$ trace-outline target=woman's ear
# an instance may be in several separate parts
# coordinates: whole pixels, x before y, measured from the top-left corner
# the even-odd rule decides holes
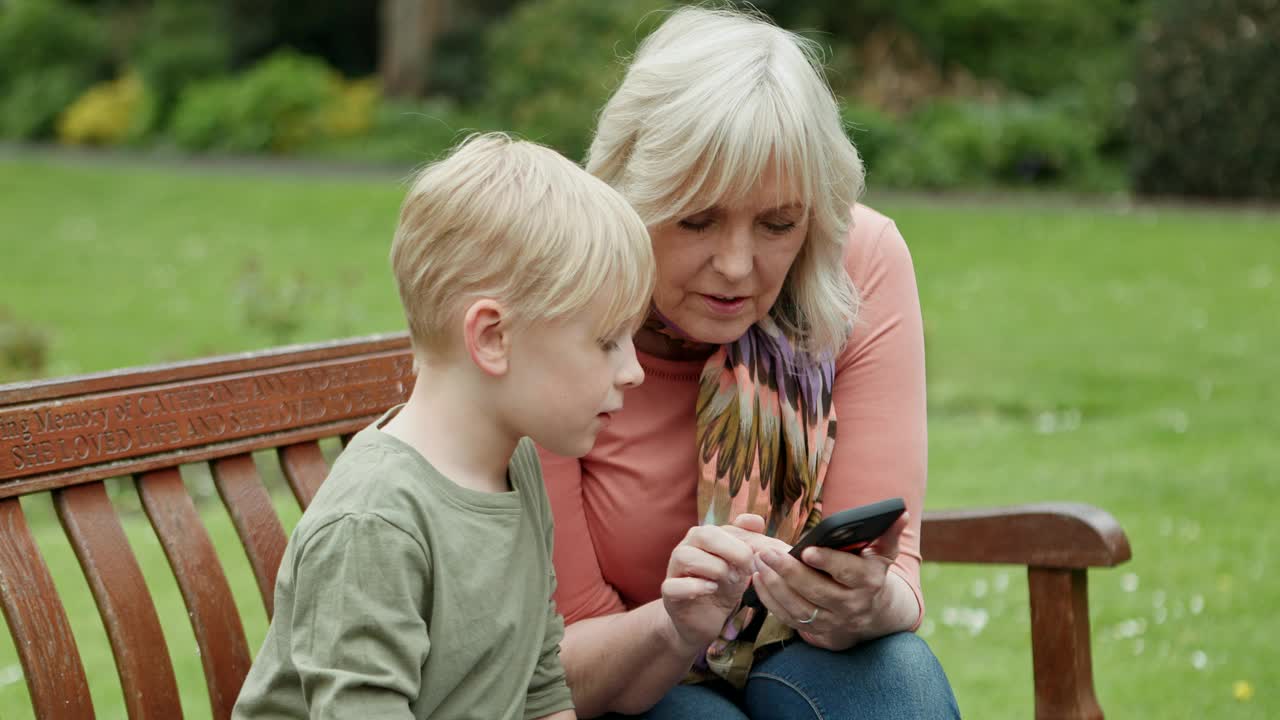
[[[473,363],[483,372],[491,376],[498,377],[504,375],[508,371],[511,334],[509,315],[498,301],[487,298],[482,298],[474,302],[467,308],[463,318],[463,336],[466,349]]]

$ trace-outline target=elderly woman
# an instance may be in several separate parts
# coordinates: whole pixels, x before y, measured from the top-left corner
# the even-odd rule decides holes
[[[593,452],[580,460],[542,454],[555,517],[556,600],[568,624],[561,653],[580,716],[639,714],[654,718],[923,718],[959,716],[946,676],[925,643],[912,633],[924,613],[919,580],[919,527],[926,477],[926,419],[923,333],[912,263],[894,222],[859,203],[864,169],[845,132],[812,44],[759,18],[731,11],[685,8],[674,13],[641,45],[618,90],[603,109],[586,166],[628,198],[650,229],[659,274],[650,316],[634,340],[647,378],[601,434]],[[909,513],[862,555],[811,547],[797,560],[785,551],[824,514],[900,495]],[[754,585],[769,614],[737,607],[747,586]]]

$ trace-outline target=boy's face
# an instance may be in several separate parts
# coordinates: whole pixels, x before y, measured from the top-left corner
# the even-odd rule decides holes
[[[589,310],[575,316],[551,322],[535,323],[513,336],[510,352],[510,370],[506,379],[511,416],[520,434],[529,436],[542,447],[562,456],[577,457],[585,455],[594,444],[598,434],[622,407],[624,390],[638,386],[643,381],[644,373],[637,360],[631,334],[625,331],[614,337],[601,338],[595,330],[597,314]]]

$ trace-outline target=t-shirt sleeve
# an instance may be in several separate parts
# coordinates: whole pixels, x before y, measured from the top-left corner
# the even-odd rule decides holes
[[[605,580],[594,547],[582,495],[583,470],[580,459],[563,457],[548,452],[539,447],[538,452],[547,491],[555,519],[553,560],[557,573],[556,602],[568,625],[589,618],[624,612],[626,608],[615,588]]]
[[[923,617],[923,597],[920,590],[920,530],[927,476],[927,422],[923,325],[913,263],[905,241],[894,223],[869,211],[855,213],[856,227],[846,257],[846,265],[862,298],[862,307],[849,343],[837,362],[833,399],[838,419],[837,439],[830,463],[823,498],[824,514],[891,497],[903,496],[910,518],[900,542],[899,556],[891,570],[903,578],[915,593]]]
[[[553,564],[550,571],[550,591],[547,598],[544,637],[539,660],[529,684],[524,717],[529,720],[574,707],[565,672],[560,657],[560,645],[564,632],[564,621],[556,606],[555,598],[557,575]],[[548,557],[552,557],[554,549],[554,525],[549,500],[545,492],[539,492],[539,506],[544,536],[545,549]]]
[[[311,720],[347,718],[411,718],[410,704],[420,693],[423,667],[430,649],[424,603],[431,570],[426,550],[415,538],[380,516],[369,514],[347,514],[317,529],[299,549],[294,568],[295,585],[290,654],[299,674]]]

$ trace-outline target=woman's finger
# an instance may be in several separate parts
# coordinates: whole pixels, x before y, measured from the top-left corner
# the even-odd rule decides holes
[[[716,583],[701,578],[685,577],[672,577],[665,579],[661,586],[661,593],[664,598],[680,601],[691,600],[715,593],[719,587]]]
[[[826,608],[849,604],[850,592],[860,590],[876,590],[882,583],[889,564],[882,559],[869,559],[847,552],[824,548],[807,548],[802,557],[804,564],[823,573],[805,586],[805,595]]]
[[[764,518],[758,514],[748,513],[744,513],[737,516],[733,521],[732,526],[755,533],[763,533],[766,527]]]
[[[722,558],[691,545],[682,544],[673,549],[668,569],[668,576],[672,577],[691,576],[715,582],[726,581],[735,585],[746,573],[733,567]]]
[[[752,579],[757,595],[765,609],[785,624],[796,629],[812,629],[813,624],[817,622],[817,616],[821,614],[821,610],[815,613],[816,606],[812,606],[807,610],[791,606],[774,596],[760,573],[756,573]],[[813,622],[806,623],[801,621],[809,619],[813,617]]]
[[[771,550],[775,550],[782,553],[788,553],[792,547],[779,539],[734,526],[726,526],[722,529],[731,536],[749,546],[753,554],[757,554]]]
[[[749,573],[753,551],[748,544],[725,529],[717,526],[699,526],[690,529],[681,544],[695,548],[720,558],[744,574]]]
[[[865,557],[878,556],[886,559],[891,563],[895,561],[899,553],[899,548],[901,537],[908,525],[910,513],[904,512],[889,529],[862,551],[861,555]]]
[[[795,561],[788,557],[765,552],[764,556],[757,556],[756,571],[752,582],[756,584],[756,591],[763,601],[767,595],[772,604],[766,601],[766,606],[788,624],[797,625],[813,616],[813,612],[817,605],[798,591],[796,587],[775,568],[774,564],[780,564],[782,558]]]

